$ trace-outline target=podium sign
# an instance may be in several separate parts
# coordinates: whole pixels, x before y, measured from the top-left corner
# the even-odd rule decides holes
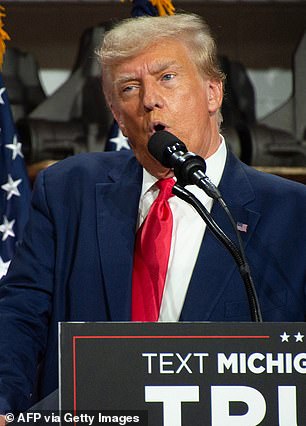
[[[304,323],[110,323],[60,323],[60,402],[62,410],[93,413],[93,425],[107,423],[107,418],[118,424],[161,426],[256,426],[302,426],[306,424],[306,328]]]

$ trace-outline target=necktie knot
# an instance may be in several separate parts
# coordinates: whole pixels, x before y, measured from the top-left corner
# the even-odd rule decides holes
[[[160,180],[156,182],[157,187],[161,190],[160,191],[158,195],[158,199],[167,201],[170,197],[174,196],[173,192],[172,194],[172,189],[175,183],[174,179],[172,178],[168,178],[164,179],[160,179]]]

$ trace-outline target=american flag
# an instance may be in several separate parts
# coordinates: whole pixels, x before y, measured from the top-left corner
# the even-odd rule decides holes
[[[22,152],[22,145],[18,137],[15,127],[9,103],[7,91],[3,82],[2,76],[0,73],[0,278],[5,275],[10,262],[14,254],[16,246],[21,239],[24,226],[27,220],[28,216],[30,196],[31,191]]]
[[[237,222],[237,230],[241,232],[247,232],[248,228],[248,225],[244,223],[240,222]]]
[[[110,130],[105,147],[105,151],[119,151],[123,149],[130,149],[129,143],[127,138],[123,135],[115,119]]]

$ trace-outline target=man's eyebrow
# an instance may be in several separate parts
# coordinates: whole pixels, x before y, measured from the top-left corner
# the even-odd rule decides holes
[[[117,87],[121,85],[130,81],[135,81],[137,79],[136,75],[131,73],[132,74],[123,74],[119,76],[119,77],[114,80],[113,81],[113,86]]]
[[[168,61],[156,61],[156,62],[151,64],[150,68],[150,72],[154,74],[157,73],[164,71],[169,68],[172,67],[173,67],[176,69],[180,69],[181,67],[177,62],[176,60],[170,60]]]

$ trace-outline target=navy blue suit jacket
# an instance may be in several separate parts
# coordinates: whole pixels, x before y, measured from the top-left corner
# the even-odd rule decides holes
[[[39,399],[57,388],[57,329],[59,321],[130,321],[132,261],[137,215],[142,179],[142,169],[130,151],[115,153],[82,154],[63,161],[45,170],[37,179],[33,197],[29,224],[26,229],[23,242],[0,289],[0,411],[21,411],[34,403],[33,389],[38,389]],[[305,321],[306,246],[306,189],[304,185],[261,173],[245,165],[229,153],[219,188],[236,221],[247,225],[247,232],[241,233],[260,301],[264,321]],[[194,321],[250,321],[250,314],[245,290],[233,259],[210,232],[206,230],[181,315],[181,320]],[[223,230],[235,241],[235,236],[230,224],[221,208],[215,203],[211,214]]]

